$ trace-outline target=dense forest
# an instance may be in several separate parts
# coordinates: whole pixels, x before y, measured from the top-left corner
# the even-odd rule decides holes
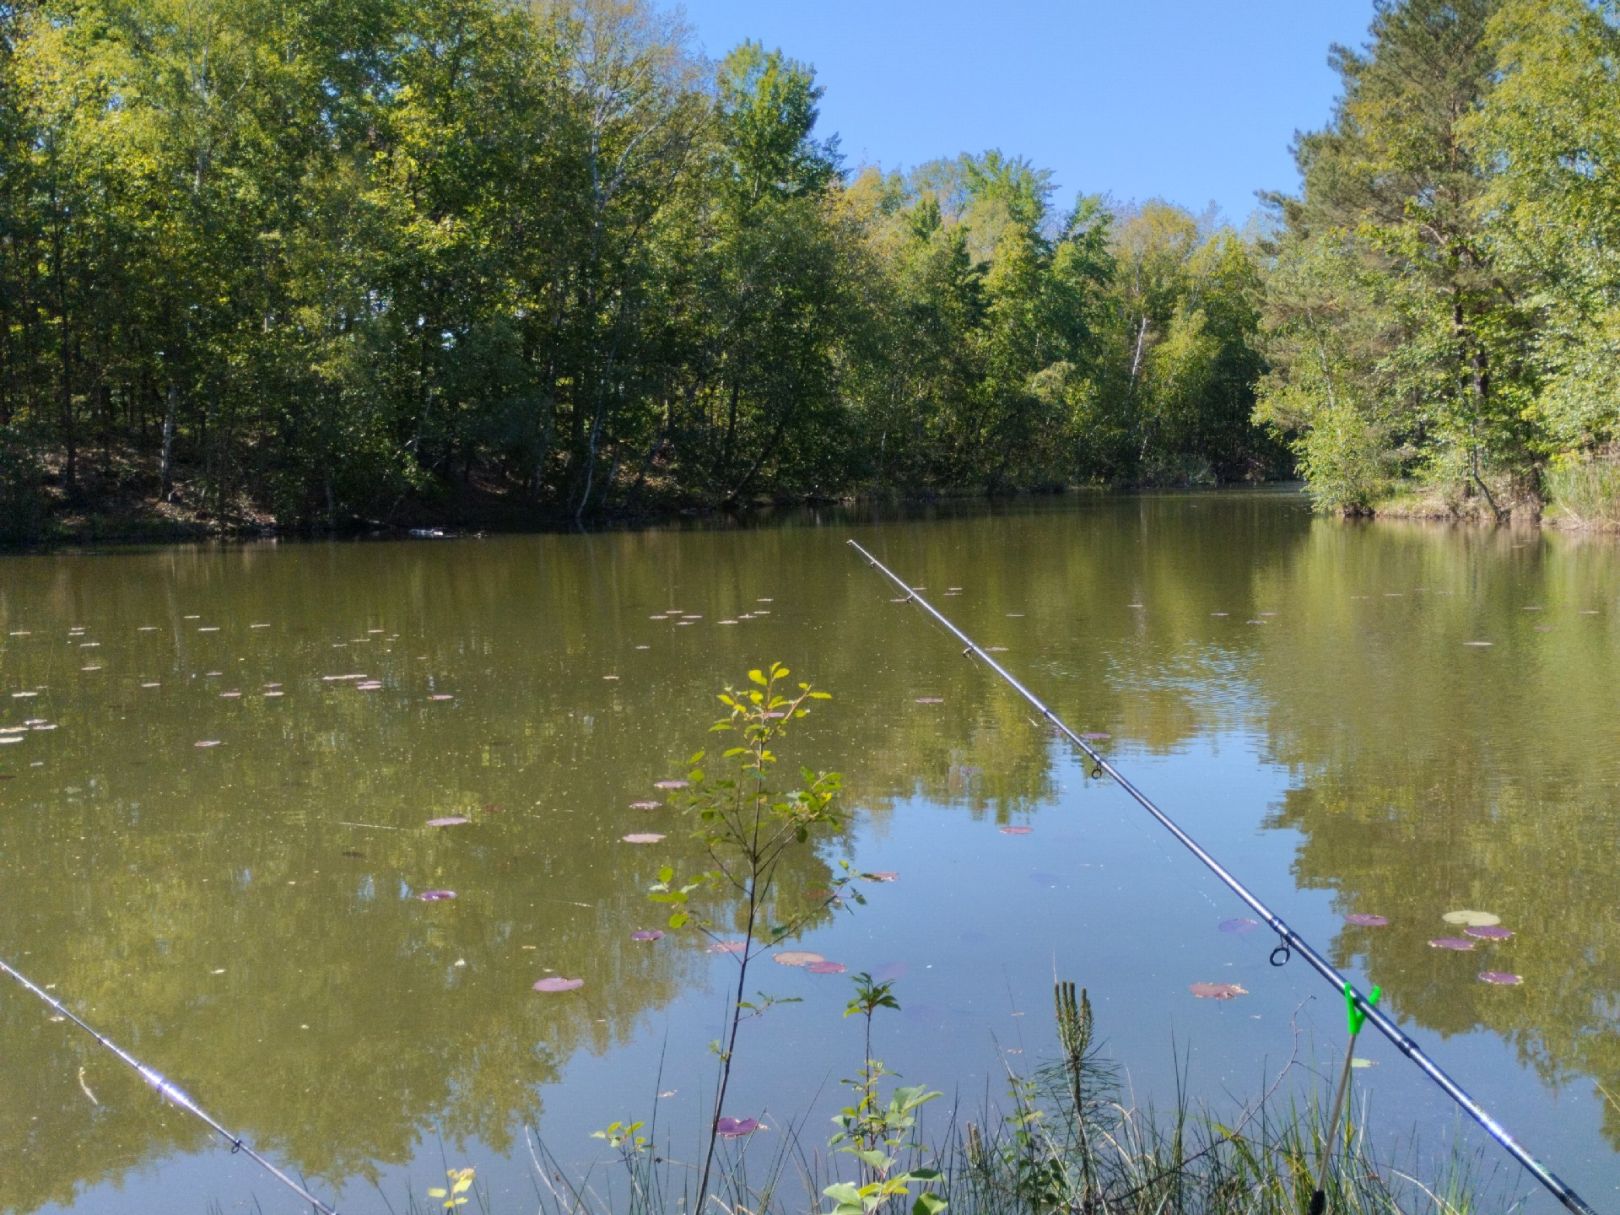
[[[869,492],[1007,491],[1075,485],[1208,484],[1302,473],[1322,508],[1366,512],[1402,493],[1422,510],[1535,515],[1548,500],[1590,515],[1620,496],[1609,473],[1620,381],[1620,34],[1613,6],[1577,0],[1412,0],[1378,5],[1366,48],[1333,50],[1343,94],[1327,128],[1299,137],[1300,194],[1275,197],[1244,233],[1160,201],[1119,206],[1100,194],[1058,201],[1048,172],[1014,154],[957,154],[898,173],[847,165],[816,121],[820,90],[810,65],[749,42],[712,64],[695,55],[676,15],[642,0],[44,0],[0,5],[0,537],[24,541],[123,511],[225,526],[337,527],[432,518],[542,522]]]

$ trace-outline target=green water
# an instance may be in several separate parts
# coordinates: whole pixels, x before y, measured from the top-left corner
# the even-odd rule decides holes
[[[643,894],[661,862],[699,862],[653,786],[706,741],[717,687],[774,658],[832,692],[786,757],[846,773],[850,828],[794,862],[788,897],[810,898],[842,856],[901,876],[867,889],[867,906],[817,921],[802,947],[895,978],[904,1012],[879,1023],[878,1052],[905,1073],[976,1105],[1051,1047],[1047,994],[1054,969],[1092,989],[1102,1032],[1142,1097],[1170,1097],[1178,1043],[1198,1094],[1253,1096],[1295,1050],[1326,1069],[1343,1044],[1334,995],[1300,963],[1271,969],[1267,934],[1219,930],[1245,910],[1116,791],[1091,780],[1010,694],[848,551],[852,535],[895,566],[1081,730],[1104,732],[1111,757],[1357,980],[1383,984],[1388,1008],[1435,1058],[1601,1210],[1620,1197],[1620,739],[1620,545],[1567,535],[1315,522],[1289,495],[1235,495],[1086,501],[886,519],[830,515],[765,528],[408,542],[209,547],[0,559],[0,741],[0,792],[0,954],[351,1212],[401,1209],[452,1165],[474,1164],[504,1209],[533,1209],[529,1127],[570,1167],[592,1159],[591,1129],[653,1110],[679,1147],[694,1143],[732,960],[681,936],[631,941],[660,918]],[[295,1202],[18,987],[0,985],[0,1211],[297,1210]],[[822,1130],[861,1054],[844,979],[760,963],[759,988],[802,998],[745,1027],[732,1112]],[[1391,1047],[1363,1039],[1358,1081],[1388,1142],[1481,1144]],[[1457,908],[1490,910],[1516,935],[1461,953],[1431,948]],[[1195,981],[1240,982],[1250,994],[1221,1004],[1188,994]],[[530,990],[547,973],[585,980],[563,996]],[[1389,917],[1381,929],[1346,925],[1356,911]],[[1516,987],[1479,982],[1485,969],[1521,975]]]

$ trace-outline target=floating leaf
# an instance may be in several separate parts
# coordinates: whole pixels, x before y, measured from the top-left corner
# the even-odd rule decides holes
[[[1356,926],[1367,927],[1378,927],[1387,926],[1389,922],[1387,918],[1381,915],[1373,913],[1352,913],[1345,917],[1346,923]]]
[[[870,880],[883,883],[891,883],[899,880],[899,873],[896,871],[874,871],[861,875]]]
[[[1259,926],[1259,922],[1251,918],[1242,917],[1223,920],[1218,926],[1219,930],[1223,932],[1237,934],[1244,934],[1252,931]]]
[[[1463,642],[1464,646],[1485,648],[1493,645],[1491,641],[1477,640]]]
[[[417,894],[415,898],[426,902],[452,900],[456,898],[455,892],[448,890],[428,890]]]
[[[786,950],[772,955],[773,960],[779,964],[787,966],[800,967],[826,961],[823,956],[814,952],[797,950]]]
[[[805,966],[806,972],[814,974],[841,974],[846,972],[847,968],[844,964],[837,962],[824,960],[810,963]]]
[[[755,1119],[738,1119],[730,1117],[722,1117],[717,1120],[715,1128],[716,1135],[721,1138],[738,1138],[755,1132],[762,1129],[761,1124]]]
[[[668,779],[654,782],[654,787],[663,790],[677,790],[689,787],[690,782],[684,779]]]
[[[542,993],[558,993],[576,990],[584,985],[584,980],[576,978],[567,978],[560,976],[549,976],[536,981],[533,985],[533,990]]]
[[[629,808],[637,810],[647,811],[659,809],[663,803],[655,800],[640,800],[629,803]]]
[[[208,740],[200,740],[194,743],[194,747],[199,748],[212,748],[221,745],[221,740],[213,739]]]
[[[1429,947],[1443,950],[1462,951],[1472,951],[1475,946],[1473,941],[1464,938],[1445,937],[1428,940]]]
[[[1472,925],[1464,928],[1464,935],[1485,940],[1505,940],[1511,938],[1514,934],[1511,930],[1504,928],[1499,925]]]
[[[1446,923],[1459,926],[1479,927],[1500,925],[1500,917],[1492,913],[1483,911],[1466,909],[1448,912],[1441,917]]]
[[[633,931],[630,935],[631,941],[644,942],[651,942],[656,941],[662,938],[664,934],[661,930],[651,929]]]
[[[444,816],[427,820],[426,825],[435,828],[442,828],[466,824],[470,822],[469,818],[462,816]]]
[[[1357,1056],[1351,1058],[1351,1067],[1357,1069],[1366,1069],[1378,1066],[1375,1060]]]
[[[943,697],[935,696],[920,696],[915,698],[915,703],[923,705],[931,705],[944,703]]]
[[[665,834],[647,832],[645,833],[631,833],[622,837],[623,842],[634,844],[654,844],[664,840]]]
[[[1496,985],[1520,985],[1523,981],[1521,976],[1515,973],[1498,971],[1486,971],[1480,973],[1478,978],[1485,983]]]
[[[1031,834],[1033,830],[1032,827],[1019,825],[1010,825],[999,828],[1001,834],[1012,836],[1018,836]]]
[[[1250,994],[1241,985],[1228,983],[1195,982],[1187,988],[1195,997],[1203,999],[1228,1000],[1241,995]]]

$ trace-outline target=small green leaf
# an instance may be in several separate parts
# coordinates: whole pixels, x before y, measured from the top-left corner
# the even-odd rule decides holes
[[[852,1183],[846,1182],[839,1182],[824,1188],[822,1192],[827,1197],[842,1205],[849,1205],[859,1209],[861,1196],[859,1189]]]
[[[758,669],[751,669],[748,673],[748,678],[753,682],[762,686],[766,686],[768,682],[762,671]]]

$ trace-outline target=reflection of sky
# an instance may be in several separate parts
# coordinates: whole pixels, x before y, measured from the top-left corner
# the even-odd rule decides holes
[[[249,650],[254,679],[286,679],[291,714],[243,706],[268,725],[262,766],[244,735],[213,752],[189,751],[220,703],[188,673],[213,668],[231,634],[152,639],[175,716],[134,715],[39,648],[33,682],[53,684],[62,730],[7,749],[109,772],[70,775],[87,823],[127,849],[173,838],[172,859],[149,865],[152,880],[194,853],[224,861],[217,886],[181,884],[158,899],[135,877],[110,881],[97,898],[159,916],[178,899],[227,925],[302,922],[326,872],[360,926],[346,940],[407,946],[383,966],[424,965],[416,979],[370,978],[375,1019],[412,1000],[431,1011],[464,980],[493,1002],[473,1039],[455,1038],[468,1013],[424,1020],[423,1054],[450,1069],[503,1038],[520,1048],[544,1017],[571,1018],[556,1081],[541,1086],[545,1145],[566,1162],[592,1158],[591,1130],[658,1110],[676,1158],[693,1156],[731,964],[669,939],[628,952],[619,932],[648,918],[614,841],[647,821],[622,808],[702,739],[716,679],[782,654],[837,695],[814,737],[863,808],[852,850],[859,867],[901,874],[802,942],[854,970],[895,975],[903,1012],[878,1017],[876,1051],[906,1079],[944,1089],[972,1119],[1007,1089],[1003,1067],[1032,1065],[1053,1047],[1048,989],[1055,974],[1089,987],[1100,1033],[1142,1097],[1169,1102],[1181,1050],[1191,1093],[1220,1104],[1260,1092],[1299,1043],[1298,1093],[1319,1093],[1343,1044],[1341,1004],[1302,963],[1271,969],[1267,934],[1217,931],[1244,908],[1143,813],[1041,737],[1024,705],[849,561],[838,529],[501,540],[484,546],[311,546],[256,553],[252,579],[177,554],[152,581],[188,605],[216,591],[274,602],[221,615],[285,619],[293,651]],[[1399,921],[1378,938],[1377,970],[1342,912],[1423,910],[1430,895],[1399,823],[1363,828],[1326,795],[1367,811],[1363,768],[1403,777],[1383,792],[1456,819],[1454,861],[1492,891],[1497,857],[1465,806],[1427,805],[1437,754],[1554,775],[1604,720],[1598,699],[1581,697],[1543,767],[1521,763],[1583,664],[1600,678],[1614,658],[1606,649],[1531,649],[1543,633],[1382,595],[1384,585],[1475,580],[1523,559],[1450,533],[1404,536],[1310,524],[1283,504],[1162,499],[1068,510],[946,512],[934,523],[873,529],[902,573],[965,593],[937,600],[1079,730],[1104,730],[1123,771],[1357,982],[1385,981],[1391,1010],[1438,1062],[1600,1207],[1618,1175],[1586,1077],[1548,1088],[1499,1034],[1474,1029],[1476,990],[1457,988],[1464,1025],[1444,1038],[1416,1023],[1447,990],[1388,980],[1391,967],[1448,976],[1420,924]],[[823,1138],[861,1053],[846,980],[758,962],[751,987],[794,998],[744,1028],[732,1112]],[[466,1162],[502,1196],[531,1201],[530,1162],[520,1140],[504,1160],[480,1139],[438,1141],[446,1110],[430,1106],[376,1114],[405,1126],[412,1164],[378,1166],[378,1181],[396,1208]],[[100,1163],[122,1186],[89,1190],[78,1211],[158,1210],[175,1193],[279,1199],[242,1161],[207,1152],[152,1166],[138,1144]],[[1379,1141],[1443,1150],[1455,1123],[1446,1103],[1386,1044],[1365,1036],[1358,1051],[1379,1064],[1356,1075]],[[104,605],[78,595],[77,566],[38,564],[56,579],[33,600],[24,581],[1,582],[0,616],[70,617],[107,633],[98,660],[119,673],[117,630],[167,610],[119,583]],[[498,995],[500,959],[535,939],[568,944],[573,965],[593,968],[592,1002],[535,1006],[526,959],[516,996]],[[407,633],[379,696],[301,688],[296,677],[381,666],[352,656],[377,617]],[[342,969],[326,972],[295,943],[256,955],[266,973],[286,965],[296,994],[255,992],[257,1004],[343,1001]],[[228,1044],[197,1097],[224,1119],[274,1103],[243,1101]],[[1549,608],[1586,601],[1593,576],[1562,564],[1522,576]],[[46,922],[58,879],[27,870],[27,849],[11,848],[2,862],[23,879],[22,917]],[[646,620],[672,604],[717,622],[764,594],[774,614],[731,630]],[[1535,728],[1517,731],[1468,673],[1504,668],[1525,690],[1512,703]],[[1451,656],[1450,628],[1492,629],[1501,645],[1468,668]],[[427,815],[497,807],[467,835],[421,832]],[[1389,905],[1337,905],[1378,873],[1393,875]],[[17,806],[67,774],[64,766],[0,786]],[[1240,982],[1251,994],[1224,1004],[1189,997],[1193,981]],[[373,897],[434,886],[459,889],[453,906]],[[166,1128],[153,1142],[198,1143],[176,1114],[137,1108]],[[279,1082],[274,1061],[244,1041],[242,1056],[264,1064],[243,1081],[264,1090]],[[341,1038],[301,1055],[301,1080],[328,1050],[338,1075],[348,1047]],[[464,1128],[484,1098],[452,1088],[444,1100]],[[346,1212],[385,1209],[359,1180],[341,1194]],[[431,711],[402,698],[418,684],[459,694]],[[160,937],[187,960],[216,942],[193,922],[196,939]],[[183,984],[164,1020],[208,1015]],[[102,995],[94,1009],[119,1041],[119,999]],[[218,835],[237,807],[249,810],[239,841]],[[1590,775],[1572,769],[1562,793],[1577,800]],[[10,689],[19,653],[0,651],[0,675]],[[785,567],[806,583],[803,595],[785,592]],[[222,769],[237,788],[207,784]]]

